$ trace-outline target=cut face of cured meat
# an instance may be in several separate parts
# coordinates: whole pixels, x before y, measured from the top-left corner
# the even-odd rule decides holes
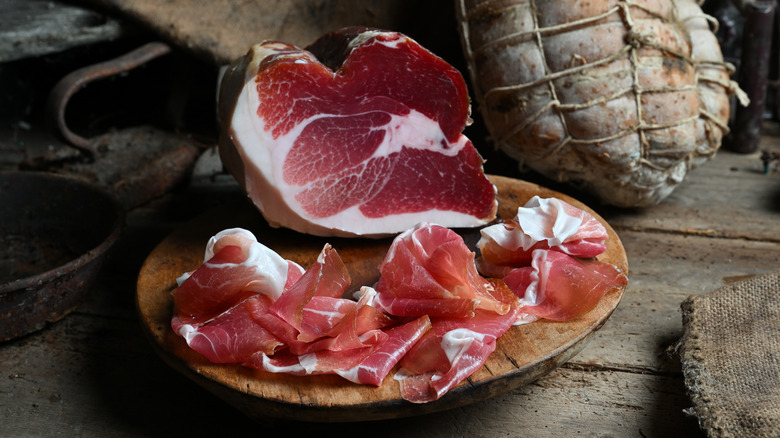
[[[496,211],[495,188],[483,173],[482,160],[472,143],[461,133],[469,120],[470,105],[466,85],[459,72],[406,36],[392,32],[350,28],[322,37],[306,51],[286,43],[268,42],[254,46],[246,56],[230,66],[223,79],[220,95],[220,117],[224,128],[219,150],[223,161],[270,224],[316,235],[379,236],[398,233],[426,220],[450,227],[475,227],[493,220]]]

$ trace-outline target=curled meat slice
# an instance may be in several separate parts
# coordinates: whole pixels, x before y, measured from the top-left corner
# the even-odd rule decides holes
[[[565,321],[586,313],[595,307],[603,296],[610,291],[627,284],[627,276],[614,266],[593,260],[578,260],[562,252],[550,250],[534,250],[531,266],[518,268],[503,278],[504,283],[521,298],[522,311],[550,320]]]
[[[281,295],[289,280],[300,276],[302,268],[293,262],[284,259],[275,252],[258,242],[251,232],[241,229],[230,229],[219,233],[210,239],[206,249],[204,263],[193,272],[183,275],[177,280],[180,285],[172,292],[176,314],[184,324],[202,323],[214,318],[254,294],[263,294],[274,300]]]
[[[350,369],[341,371],[338,374],[352,382],[379,386],[392,369],[401,359],[431,327],[430,317],[424,315],[412,321],[390,328],[386,331],[388,337],[373,353],[369,355],[358,365]]]
[[[452,352],[451,365],[445,373],[438,373],[431,371],[420,374],[408,375],[404,369],[395,374],[395,379],[399,381],[401,393],[404,399],[414,403],[425,403],[438,399],[481,367],[489,356],[495,349],[495,339],[486,339],[482,334],[465,329],[456,329],[446,334],[441,340],[444,351]]]
[[[207,324],[182,324],[175,316],[172,322],[172,326],[176,333],[185,339],[189,347],[203,355],[213,363],[238,363],[243,362],[258,351],[262,351],[268,354],[273,354],[277,349],[282,347],[283,343],[272,334],[266,330],[252,318],[253,309],[257,307],[268,307],[267,298],[261,295],[255,295],[242,302],[221,314]]]
[[[412,308],[415,300],[421,312],[435,308],[435,300],[462,300],[451,308],[455,313],[448,315],[460,317],[469,316],[471,303],[461,304],[465,300],[476,304],[476,308],[489,310],[502,314],[509,311],[510,306],[496,297],[493,285],[477,273],[475,262],[475,253],[468,248],[460,235],[449,229],[436,224],[422,223],[396,237],[380,267],[381,276],[377,284],[377,291],[383,296],[379,302],[388,306],[384,309],[392,314],[395,308],[393,299],[402,299],[404,316],[409,316],[408,309]],[[447,310],[444,306],[436,312]]]
[[[246,362],[247,366],[263,369],[270,372],[279,372],[297,375],[337,374],[353,382],[378,386],[400,359],[431,326],[427,316],[399,324],[370,305],[376,293],[372,288],[364,287],[359,301],[340,320],[332,329],[321,338],[308,343],[293,339],[290,348],[272,356],[264,351],[259,351]],[[282,325],[286,322],[278,320]]]
[[[276,299],[269,310],[292,326],[301,333],[301,340],[305,341],[320,336],[316,333],[304,333],[303,316],[303,308],[316,296],[338,298],[342,296],[351,282],[349,274],[337,253],[330,245],[326,244],[315,263],[302,275],[300,279]]]
[[[521,307],[515,302],[509,311],[502,315],[490,311],[478,310],[472,318],[432,318],[432,328],[412,348],[400,362],[401,368],[396,374],[395,379],[399,381],[402,397],[412,402],[421,403],[436,400],[463,381],[481,367],[495,348],[495,342],[501,336],[516,322]]]
[[[533,249],[555,249],[576,257],[594,257],[605,251],[608,234],[606,228],[591,214],[557,198],[541,198],[535,195],[523,207],[519,207],[515,217],[504,222],[486,227],[481,230],[481,237],[477,245],[482,257],[482,263],[493,265],[508,265],[513,266],[530,264]]]

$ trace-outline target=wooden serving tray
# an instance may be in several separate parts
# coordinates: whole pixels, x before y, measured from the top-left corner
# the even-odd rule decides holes
[[[424,414],[459,407],[506,392],[536,380],[577,354],[596,330],[602,326],[618,305],[624,293],[622,289],[607,294],[593,311],[568,322],[541,321],[513,327],[497,341],[497,348],[482,367],[468,379],[436,401],[422,404],[413,404],[402,399],[392,371],[380,387],[354,384],[337,376],[325,375],[303,377],[269,373],[235,364],[214,364],[187,346],[184,340],[173,332],[170,326],[173,300],[170,293],[176,286],[175,280],[183,273],[194,269],[202,263],[206,243],[211,236],[226,228],[241,227],[254,232],[259,241],[288,259],[296,261],[306,268],[314,261],[326,242],[332,244],[346,264],[353,281],[349,294],[363,285],[373,285],[379,277],[378,266],[383,259],[392,239],[321,238],[269,227],[249,201],[230,205],[208,212],[170,234],[150,254],[141,269],[137,284],[137,303],[142,325],[157,353],[171,366],[251,417],[327,422],[377,420]],[[512,218],[518,208],[534,195],[560,198],[591,213],[605,225],[610,235],[606,251],[597,259],[616,265],[628,275],[628,264],[624,249],[614,230],[589,208],[577,200],[534,184],[499,176],[489,176],[498,189],[499,218]],[[457,230],[472,249],[479,238],[478,229]]]

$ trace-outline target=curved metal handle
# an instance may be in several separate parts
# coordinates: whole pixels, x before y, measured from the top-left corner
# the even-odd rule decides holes
[[[93,81],[131,70],[171,51],[170,45],[160,42],[153,42],[144,45],[128,53],[108,61],[81,68],[70,73],[64,77],[54,86],[49,95],[46,106],[46,116],[52,127],[63,140],[93,158],[98,152],[89,140],[76,134],[69,129],[65,120],[65,110],[71,96],[84,86]]]

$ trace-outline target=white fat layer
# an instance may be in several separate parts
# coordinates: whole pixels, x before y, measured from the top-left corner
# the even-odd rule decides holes
[[[305,307],[302,311],[308,314],[324,316],[327,320],[331,321],[339,318],[345,314],[340,312],[335,311],[317,310]]]
[[[190,345],[193,339],[200,335],[196,327],[190,324],[183,324],[179,329],[179,335],[184,338],[187,344]]]
[[[430,210],[422,212],[397,214],[385,217],[367,219],[359,209],[357,205],[330,217],[312,220],[326,227],[337,229],[345,224],[349,224],[350,231],[359,234],[371,234],[386,233],[390,230],[403,231],[422,221],[428,220],[433,222],[446,223],[453,228],[463,227],[468,228],[483,225],[488,221],[470,215],[457,212],[441,210]]]
[[[387,32],[375,30],[370,30],[361,33],[351,40],[348,45],[348,49],[350,52],[356,48],[364,44],[371,39],[383,34],[393,34]],[[374,43],[381,44],[391,48],[397,48],[398,44],[409,39],[398,34],[396,38],[390,41],[375,41]]]
[[[524,296],[520,298],[521,305],[531,306],[535,306],[544,301],[545,296],[544,292],[547,286],[547,280],[549,276],[550,264],[547,260],[548,251],[540,250],[535,250],[532,254],[532,260],[531,265],[533,269],[531,276],[533,280],[526,289]]]
[[[244,186],[249,197],[261,211],[266,211],[262,202],[263,193],[258,193],[265,185],[257,182],[256,168],[278,191],[291,210],[307,221],[318,224],[326,228],[341,229],[345,224],[349,224],[349,232],[359,234],[383,234],[391,230],[402,231],[424,220],[445,223],[452,227],[473,227],[484,225],[487,221],[468,214],[442,210],[397,214],[380,218],[366,218],[357,205],[325,218],[318,218],[307,214],[295,197],[309,186],[296,186],[285,183],[283,175],[284,161],[304,128],[314,121],[326,117],[351,117],[326,114],[315,115],[303,121],[286,134],[274,139],[270,131],[266,131],[265,120],[257,116],[256,110],[260,104],[254,81],[248,81],[238,98],[231,123],[231,139],[236,146],[246,166]],[[391,120],[386,126],[372,129],[385,129],[386,135],[372,157],[383,157],[405,148],[429,149],[434,146],[441,155],[456,156],[468,143],[468,138],[461,134],[456,142],[448,142],[438,123],[414,109],[406,116],[391,115]]]
[[[340,370],[335,370],[336,374],[349,381],[357,384],[361,383],[358,377],[359,372],[362,367],[360,364],[356,366],[348,369]]]
[[[526,251],[538,242],[545,241],[551,247],[560,245],[576,233],[583,221],[583,215],[575,216],[568,215],[565,211],[563,202],[556,198],[541,198],[535,195],[523,207],[519,207],[515,219],[520,227],[509,231],[503,224],[492,225],[481,230],[481,239],[478,246],[484,245],[488,240],[492,240],[508,250],[515,250],[522,248]]]
[[[377,297],[378,293],[375,289],[369,286],[361,286],[359,292],[355,295],[359,301],[363,301],[364,305],[373,306],[375,298]]]
[[[522,325],[528,324],[536,321],[540,318],[536,315],[528,313],[519,313],[513,325],[517,326]]]
[[[487,335],[464,328],[458,328],[445,333],[441,342],[441,346],[445,353],[451,365],[456,363],[460,357],[471,345],[475,341],[482,342]]]
[[[224,237],[231,235],[238,235],[243,237],[251,241],[257,241],[257,240],[253,233],[245,229],[239,228],[229,228],[231,229],[226,229],[219,232],[215,235],[211,237],[207,243],[204,256],[204,263],[211,259],[214,255],[214,247],[219,240]]]
[[[186,272],[184,273],[176,279],[177,287],[179,287],[190,277],[192,273],[190,272]]]
[[[240,234],[253,240],[248,249],[247,259],[240,264],[228,263],[219,264],[204,262],[204,265],[214,269],[229,268],[239,266],[253,267],[256,277],[252,280],[251,287],[253,291],[264,294],[274,301],[282,294],[287,280],[288,262],[271,249],[256,241],[255,236],[247,230],[239,228],[234,228],[222,231],[210,239],[207,245],[206,255],[213,254],[213,248],[216,242],[221,238],[231,234]]]
[[[305,371],[305,368],[299,364],[294,364],[287,366],[276,366],[272,364],[269,357],[265,353],[261,353],[262,355],[262,365],[265,370],[269,372],[278,373],[300,373],[301,371]]]
[[[400,368],[394,375],[393,379],[397,381],[401,381],[407,378],[408,377],[412,376],[407,369],[403,368]]]
[[[317,369],[318,360],[316,353],[308,353],[298,357],[301,368],[308,374],[314,373]]]

